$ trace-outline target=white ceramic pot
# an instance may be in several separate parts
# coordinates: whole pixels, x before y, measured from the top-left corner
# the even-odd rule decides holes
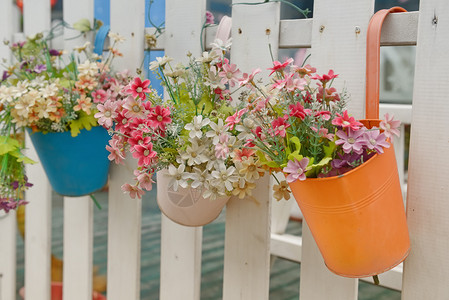
[[[157,173],[157,202],[159,207],[163,214],[173,221],[184,226],[202,226],[207,224],[216,219],[230,198],[229,196],[220,197],[214,200],[202,197],[203,192],[202,188],[186,188],[178,187],[178,191],[174,191],[173,188],[168,188],[168,184],[170,180],[167,170],[162,170]]]

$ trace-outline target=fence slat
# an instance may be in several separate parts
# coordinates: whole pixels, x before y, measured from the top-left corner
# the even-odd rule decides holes
[[[256,187],[253,191],[253,195],[257,202],[248,197],[244,199],[232,198],[227,205],[226,216],[223,293],[223,299],[227,300],[244,299],[269,299],[270,244],[271,199],[270,180],[268,175],[258,180]],[[236,4],[242,1],[234,0],[232,10],[233,26],[232,30],[233,44],[231,50],[231,60],[239,67],[242,72],[248,72],[257,67],[261,67],[264,78],[268,76],[267,68],[272,65],[272,61],[269,48],[270,43],[273,51],[273,57],[277,58],[278,50],[280,22],[280,3],[269,3],[258,5],[246,5]],[[259,1],[249,1],[254,3]]]
[[[447,299],[449,294],[449,286],[447,280],[449,276],[449,258],[448,254],[449,242],[449,190],[448,186],[449,162],[447,155],[449,151],[449,134],[447,130],[449,126],[449,108],[445,91],[445,86],[449,80],[449,58],[447,33],[449,29],[449,20],[445,15],[449,8],[449,1],[426,0],[420,2],[420,14],[419,18],[414,87],[408,187],[407,215],[411,239],[411,252],[404,264],[403,288],[402,299],[406,300],[421,299]]]
[[[2,232],[2,241],[0,244],[0,299],[15,299],[16,291],[16,237],[17,232],[16,215],[16,211],[11,211],[7,214],[0,212],[0,228]]]
[[[87,299],[91,297],[92,291],[93,231],[93,203],[89,196],[83,197],[64,197],[64,238],[63,293],[64,300],[68,300]],[[93,5],[93,0],[65,0],[63,7],[63,17],[64,21],[71,25],[83,18],[89,20],[92,25],[94,18]],[[82,46],[87,40],[84,34],[74,39],[73,37],[79,35],[78,31],[67,28],[64,28],[64,48],[69,53],[76,47]]]
[[[40,300],[46,300],[50,299],[50,289],[51,273],[50,275],[51,255],[51,188],[46,177],[41,164],[26,165],[26,172],[30,182],[34,184],[33,188],[26,192],[26,198],[29,203],[26,207],[25,224],[25,280],[26,294],[33,295],[33,299]],[[50,29],[50,16],[51,18],[50,4],[48,0],[24,0],[24,32],[27,36],[46,31]],[[36,161],[39,161],[31,141],[27,133],[26,144],[29,149],[26,151],[26,155]]]
[[[88,195],[83,197],[64,197],[64,254],[63,277],[64,284],[63,287],[63,294],[64,300],[68,300],[89,299],[92,294],[92,280],[93,234],[93,206],[92,201]]]
[[[351,99],[349,106],[350,111],[358,118],[363,117],[364,105],[365,68],[366,34],[367,26],[374,9],[374,0],[336,2],[317,0],[314,5],[314,13],[312,31],[312,65],[316,67],[320,74],[332,69],[339,75],[340,79],[336,82],[337,88],[345,86],[350,93]],[[330,272],[325,266],[321,255],[308,227],[304,221],[303,226],[303,238],[300,291],[300,299],[357,299],[358,280],[339,277]]]
[[[161,272],[160,295],[160,300],[182,299],[191,300],[200,299],[202,235],[202,227],[191,228],[179,225],[162,216],[161,231]],[[177,61],[187,62],[186,52],[189,51],[195,56],[201,55],[201,44],[203,39],[201,32],[206,12],[206,0],[196,1],[166,0],[166,11],[165,54]]]
[[[142,203],[141,199],[132,199],[121,192],[121,185],[126,182],[133,183],[132,169],[136,167],[128,164],[124,166],[111,165],[109,188],[108,246],[108,277],[107,288],[109,300],[140,299],[140,274],[141,228],[141,209]],[[118,46],[124,57],[114,60],[114,69],[118,71],[128,69],[133,73],[141,66],[144,56],[144,32],[145,2],[140,0],[111,0],[110,9],[111,30],[125,37],[126,41]]]
[[[10,211],[8,215],[0,211],[0,229],[2,233],[2,241],[0,244],[0,299],[14,299],[16,292],[16,233],[17,235],[16,215],[16,211]],[[3,1],[0,5],[0,40],[6,39],[10,41],[12,40],[13,27],[13,3],[10,1]],[[2,43],[0,45],[0,59],[3,58],[10,60],[10,52],[8,47]],[[3,66],[0,65],[0,76],[4,70]]]

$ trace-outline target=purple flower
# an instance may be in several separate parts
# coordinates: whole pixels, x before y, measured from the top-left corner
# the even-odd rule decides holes
[[[335,142],[336,145],[342,145],[343,150],[345,153],[349,153],[353,151],[358,154],[361,154],[363,151],[363,147],[365,143],[363,136],[363,134],[365,131],[363,128],[359,130],[355,130],[355,131],[350,128],[348,128],[348,134],[343,130],[338,130],[336,134],[340,139],[336,141]]]
[[[9,76],[10,78],[10,76],[7,71],[4,71],[2,77],[1,81],[5,81]]]
[[[57,50],[55,49],[50,49],[49,52],[50,55],[53,56],[60,56],[61,53]]]
[[[212,24],[216,23],[214,21],[214,16],[210,11],[206,11],[206,24]]]
[[[386,141],[386,136],[384,133],[380,133],[380,130],[376,129],[378,130],[368,130],[364,133],[363,137],[365,141],[365,145],[370,149],[373,150],[373,148],[377,152],[381,154],[384,152],[382,148],[389,148],[390,144]]]
[[[7,213],[11,210],[16,209],[18,206],[27,204],[28,202],[23,200],[15,201],[11,198],[0,198],[0,211],[3,210]]]
[[[37,65],[34,69],[34,72],[39,74],[42,73],[42,72],[47,70],[46,66],[42,64],[41,65]]]
[[[286,173],[290,173],[289,174],[286,179],[288,183],[298,180],[305,180],[306,178],[305,172],[308,164],[310,160],[306,157],[300,160],[299,162],[295,157],[295,161],[288,161],[288,162],[287,166],[282,170]]]

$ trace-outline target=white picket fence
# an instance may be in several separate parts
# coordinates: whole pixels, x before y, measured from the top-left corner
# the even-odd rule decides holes
[[[379,276],[382,284],[402,291],[402,300],[449,299],[449,184],[449,159],[445,154],[449,153],[449,110],[446,93],[449,76],[449,57],[447,33],[449,29],[449,2],[444,0],[421,0],[419,12],[402,13],[389,16],[383,26],[382,45],[417,45],[413,105],[382,105],[381,112],[392,112],[405,123],[412,124],[408,180],[407,211],[412,251],[403,266]],[[265,68],[271,65],[271,59],[267,44],[271,44],[275,58],[279,48],[311,48],[312,64],[322,73],[331,68],[340,74],[339,84],[345,86],[351,95],[350,110],[360,119],[364,113],[366,29],[374,10],[374,0],[315,0],[313,19],[293,20],[280,20],[280,2],[272,2],[259,5],[233,5],[232,12],[233,26],[232,30],[233,42],[231,60],[247,72],[257,66]],[[326,269],[308,228],[304,225],[302,238],[283,235],[292,202],[271,202],[268,177],[260,179],[255,195],[259,203],[231,199],[226,210],[226,223],[223,300],[260,300],[269,298],[270,255],[274,255],[301,262],[300,298],[304,300],[357,299],[358,280],[336,276]],[[109,300],[140,299],[140,263],[141,201],[127,198],[120,190],[120,184],[133,176],[126,166],[112,166],[109,185],[108,254],[107,290]],[[195,300],[200,298],[202,228],[189,228],[178,225],[162,216],[160,300],[178,299]],[[40,166],[36,165],[28,168],[29,179],[36,184],[27,195],[30,202],[26,209],[25,272],[26,293],[36,300],[50,300],[50,274],[51,190]],[[64,198],[64,299],[90,299],[92,271],[93,207],[89,197]],[[199,42],[206,9],[206,1],[166,0],[166,32],[158,39],[158,47],[176,59],[184,59],[187,50],[198,56],[201,50]],[[133,70],[141,65],[144,53],[144,0],[111,0],[111,30],[125,36],[128,40],[121,48],[124,56],[116,67]],[[0,246],[0,300],[16,299],[16,279],[16,218],[14,212],[0,218],[1,239]],[[24,34],[30,35],[50,28],[50,0],[24,0]],[[71,24],[82,18],[93,19],[93,0],[64,0],[64,20]],[[0,1],[0,38],[11,39],[17,31],[17,13],[11,1]],[[206,29],[206,44],[211,42],[215,28]],[[403,156],[403,140],[396,144],[398,156]],[[9,50],[1,44],[0,57],[6,57]],[[79,42],[71,40],[64,45],[68,49]],[[244,0],[255,4],[260,0]],[[73,36],[67,30],[65,36]]]

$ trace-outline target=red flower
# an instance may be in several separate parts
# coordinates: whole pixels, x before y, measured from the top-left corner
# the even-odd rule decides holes
[[[151,164],[153,159],[154,158],[155,158],[157,154],[157,152],[153,151],[153,145],[154,144],[150,143],[149,144],[141,145],[136,145],[133,147],[135,151],[133,153],[133,157],[137,159],[138,159],[138,166],[147,166]]]
[[[350,128],[355,131],[359,129],[363,124],[359,122],[353,117],[349,117],[348,114],[347,110],[345,110],[343,114],[343,116],[337,113],[338,118],[337,116],[333,121],[332,119],[332,124],[335,125],[340,126],[344,128]]]
[[[138,95],[143,101],[145,98],[145,94],[146,92],[150,92],[150,90],[148,87],[150,83],[150,80],[144,80],[143,83],[139,77],[135,77],[133,82],[130,85],[128,92],[131,93],[134,98],[137,98]]]
[[[299,103],[295,103],[297,104],[293,104],[289,105],[290,112],[290,116],[299,118],[302,120],[304,120],[305,116],[309,114],[310,114],[311,110],[309,109],[304,109],[304,107]]]
[[[271,124],[275,131],[274,134],[276,135],[280,135],[281,137],[285,137],[287,128],[291,125],[286,122],[286,117],[288,120],[288,116],[285,116],[284,117],[280,117],[272,122],[272,124]]]
[[[318,75],[318,74],[311,77],[311,79],[316,79],[322,82],[323,85],[329,81],[339,76],[337,75],[339,74],[334,74],[334,72],[333,70],[329,70],[328,74],[323,74],[322,76]]]
[[[165,130],[166,123],[167,124],[172,123],[172,119],[169,117],[171,113],[169,109],[161,106],[156,106],[150,113],[148,118],[154,128],[156,129],[161,128],[159,129]]]

